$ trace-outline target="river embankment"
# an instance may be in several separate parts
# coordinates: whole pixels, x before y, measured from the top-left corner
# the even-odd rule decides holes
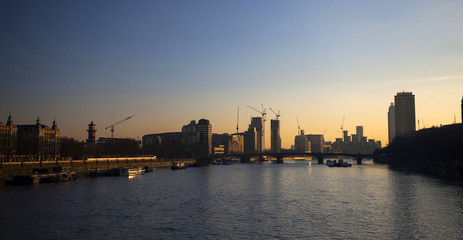
[[[90,169],[98,169],[105,170],[115,168],[128,168],[150,166],[148,167],[155,168],[170,167],[173,162],[183,162],[186,164],[196,163],[196,160],[192,158],[188,158],[184,159],[167,159],[145,160],[129,160],[131,159],[114,161],[108,160],[93,161],[79,160],[65,161],[31,162],[13,162],[3,163],[0,168],[0,185],[3,185],[6,177],[16,175],[27,175],[32,174],[34,169],[40,168],[65,167],[71,168],[77,172],[79,176],[81,176]]]

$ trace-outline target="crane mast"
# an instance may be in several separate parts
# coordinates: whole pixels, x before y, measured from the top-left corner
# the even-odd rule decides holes
[[[237,124],[236,129],[238,135],[239,132],[239,107],[238,105],[237,116]]]
[[[113,133],[114,135],[114,129],[115,131],[114,126],[115,126],[130,119],[134,117],[136,115],[132,115],[128,117],[113,124],[106,127],[105,129],[106,131],[109,127],[110,128],[111,134],[111,138],[115,137],[114,136]]]
[[[269,108],[276,116],[276,120],[279,120],[279,118],[281,115],[280,116],[280,111],[278,111],[278,113],[275,111],[270,107]]]

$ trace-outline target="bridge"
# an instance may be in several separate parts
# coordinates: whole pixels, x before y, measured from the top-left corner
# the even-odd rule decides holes
[[[357,164],[362,164],[362,160],[366,158],[373,158],[375,155],[367,154],[359,154],[337,153],[306,153],[288,152],[283,153],[266,153],[244,154],[236,154],[214,155],[212,157],[213,159],[220,158],[240,158],[241,163],[247,163],[251,162],[251,159],[258,159],[262,160],[266,157],[271,157],[276,159],[276,163],[283,163],[284,158],[307,157],[316,157],[318,161],[318,164],[323,164],[325,158],[344,157],[351,157],[357,161]]]

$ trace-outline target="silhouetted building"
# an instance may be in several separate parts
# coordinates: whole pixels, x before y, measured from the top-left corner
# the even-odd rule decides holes
[[[17,154],[22,160],[27,161],[58,161],[60,157],[60,131],[55,120],[51,128],[41,123],[38,117],[35,125],[17,125],[18,130],[17,135],[18,140],[17,143]]]
[[[310,143],[307,138],[304,134],[304,130],[300,130],[300,135],[295,136],[295,142],[294,146],[295,152],[306,153],[304,152],[309,152],[311,151],[311,147]]]
[[[87,143],[96,143],[96,126],[93,122],[93,120],[88,126],[88,131],[87,129],[88,134]]]
[[[258,153],[258,148],[257,150],[258,143],[258,139],[257,141],[258,135],[257,137],[258,134],[255,127],[251,124],[248,129],[249,130],[244,133],[244,152],[247,154],[251,154]]]
[[[254,127],[256,131],[256,135],[257,143],[256,148],[258,153],[263,153],[261,152],[265,151],[264,146],[264,140],[265,142],[264,135],[264,123],[262,117],[253,117],[251,121],[251,126],[253,126]]]
[[[142,139],[144,154],[149,154],[158,155],[161,157],[192,157],[208,155],[212,153],[212,128],[208,120],[202,119],[197,124],[193,119],[189,124],[182,127],[182,132],[175,132],[154,134],[144,135]]]
[[[199,134],[200,154],[204,156],[209,156],[212,152],[212,126],[209,121],[209,120],[204,119],[200,119],[196,127],[197,131]]]
[[[182,132],[196,132],[197,130],[197,125],[195,121],[196,120],[192,120],[188,125],[184,125],[182,128]]]
[[[390,145],[395,137],[395,108],[394,103],[391,103],[390,107],[389,105],[388,116],[388,137],[389,143]]]
[[[320,134],[310,134],[306,135],[308,142],[310,142],[310,149],[312,153],[323,153],[324,151],[324,136]]]
[[[461,117],[462,119],[461,118],[463,124],[463,97],[462,95],[461,106]]]
[[[17,127],[13,125],[13,122],[11,114],[10,114],[6,125],[0,122],[0,161],[3,162],[11,162],[15,161],[17,137]]]
[[[415,110],[415,96],[410,92],[404,92],[398,93],[395,97],[395,136],[399,136],[415,132],[416,131]]]
[[[362,139],[364,135],[362,134],[364,134],[363,131],[363,126],[357,126],[356,129],[356,137],[358,140],[359,142],[360,140],[361,139]],[[354,138],[355,137],[352,137],[352,141]]]
[[[271,152],[274,153],[280,153],[281,151],[281,147],[280,128],[280,121],[276,119],[272,119],[271,122]]]

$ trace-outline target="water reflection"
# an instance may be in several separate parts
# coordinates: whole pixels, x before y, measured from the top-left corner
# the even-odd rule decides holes
[[[0,189],[0,227],[4,236],[11,236],[11,239],[48,238],[51,231],[58,238],[96,238],[100,239],[131,238],[183,239],[188,237],[204,239],[256,239],[269,238],[284,239],[307,238],[400,239],[416,238],[439,239],[456,239],[463,235],[463,191],[461,186],[447,185],[419,175],[410,175],[392,171],[385,167],[369,163],[359,166],[354,164],[351,168],[329,168],[324,165],[312,164],[306,161],[288,161],[284,164],[244,164],[190,168],[183,171],[172,171],[168,169],[157,169],[153,173],[131,178],[118,177],[112,178],[84,178],[62,184],[27,186],[16,188],[8,187]]]

